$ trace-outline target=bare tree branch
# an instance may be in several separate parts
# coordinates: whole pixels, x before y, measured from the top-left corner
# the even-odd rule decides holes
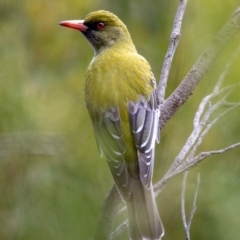
[[[182,163],[176,170],[165,175],[158,183],[154,185],[155,196],[158,196],[162,190],[165,185],[166,185],[168,181],[180,174],[194,167],[204,159],[210,156],[218,154],[221,154],[233,149],[240,147],[240,143],[236,143],[234,144],[229,146],[223,149],[213,151],[205,152],[200,153],[199,155],[191,159],[191,161],[187,161]]]
[[[200,125],[205,125],[212,113],[219,108],[222,103],[232,92],[237,85],[230,85],[232,86],[228,86],[222,89],[216,90],[212,93],[204,98],[199,106],[199,107],[195,115],[193,123],[194,128],[196,128]],[[204,112],[207,106],[207,104],[209,105],[214,99],[216,97],[222,94],[224,93],[224,95],[220,101],[213,107],[214,106],[209,106],[209,110],[203,115]],[[217,88],[215,87],[215,89],[219,89]],[[216,87],[218,84],[217,82],[217,84]]]
[[[218,150],[206,152],[203,152],[196,156],[193,160],[193,162],[197,163],[196,164],[203,160],[204,159],[208,157],[213,155],[220,154],[224,153],[238,147],[240,147],[240,143],[237,143],[233,144],[225,148]]]
[[[192,159],[197,149],[202,142],[202,141],[205,136],[214,125],[215,124],[223,117],[228,113],[236,108],[240,106],[240,103],[229,103],[229,108],[217,116],[214,120],[207,122],[204,130],[196,140],[197,140],[194,145],[192,149],[189,154],[189,155],[186,159],[186,163],[187,163],[194,160]],[[222,104],[218,106],[220,107],[221,105],[225,105],[225,102],[221,102]]]
[[[118,226],[118,228],[113,231],[110,236],[110,240],[115,240],[121,236],[128,228],[128,220],[127,220],[122,223],[122,224]]]
[[[240,6],[232,15],[228,21],[218,33],[211,43],[208,46],[189,72],[181,83],[177,88],[162,105],[161,107],[160,126],[161,130],[166,123],[173,115],[180,106],[183,105],[196,88],[202,78],[210,68],[216,59],[223,50],[229,41],[239,32],[240,28]]]
[[[180,34],[182,22],[185,11],[186,6],[187,4],[187,0],[180,0],[180,1],[177,12],[175,18],[173,28],[171,35],[168,49],[164,59],[162,70],[160,76],[159,84],[157,89],[158,101],[161,105],[162,104],[164,100],[166,87],[172,61],[174,54],[179,42],[180,38]]]
[[[240,147],[240,143],[236,143],[234,144],[229,146],[223,149],[213,151],[205,152],[200,153],[200,154],[192,159],[193,160],[185,163],[174,172],[165,179],[166,182],[173,178],[174,177],[188,170],[189,170],[194,167],[204,159],[213,155],[220,154],[224,153],[230,150],[234,149],[238,147]]]
[[[196,202],[199,188],[200,184],[200,174],[198,174],[198,178],[195,192],[194,197],[192,208],[189,218],[188,223],[186,220],[185,202],[185,192],[187,179],[188,173],[188,171],[187,170],[184,174],[184,176],[182,188],[181,204],[182,218],[185,232],[186,238],[186,240],[190,240],[190,229],[194,214],[197,208],[196,206]]]
[[[214,105],[209,107],[209,108],[203,116],[198,125],[194,124],[195,127],[194,128],[191,134],[186,142],[184,146],[176,158],[166,174],[166,175],[174,173],[175,171],[178,172],[177,169],[181,168],[182,169],[191,161],[197,149],[197,148],[201,143],[206,134],[207,134],[213,125],[230,111],[240,106],[240,103],[233,103],[233,106],[230,107],[222,113],[217,116],[214,120],[210,120],[211,115],[225,103],[224,101],[219,101]],[[202,111],[201,107],[202,103],[200,105],[200,111]],[[196,122],[195,117],[194,119],[194,123]],[[199,115],[197,110],[196,116],[197,114]]]
[[[186,231],[187,227],[186,215],[185,206],[185,195],[186,185],[188,173],[188,172],[187,170],[184,174],[184,176],[182,186],[181,202],[181,203],[182,219],[185,231]],[[188,237],[186,237],[187,238],[188,240]],[[187,236],[187,232],[186,235]]]
[[[225,77],[239,52],[240,52],[240,47],[238,47],[237,51],[233,54],[232,59],[225,67],[223,72],[220,76],[214,89],[212,93],[205,97],[200,104],[193,121],[193,130],[180,152],[167,172],[160,182],[158,182],[154,187],[156,197],[162,190],[162,189],[170,179],[183,172],[188,170],[193,167],[197,165],[198,161],[194,156],[199,146],[202,142],[204,138],[211,128],[223,117],[228,113],[236,108],[240,106],[240,102],[227,102],[226,100],[229,95],[238,85],[233,85],[225,87],[221,89],[220,88]],[[218,110],[224,107],[228,108],[218,115],[213,119],[210,119],[213,114]],[[219,96],[222,95],[224,96],[214,104],[211,103]],[[231,149],[238,147],[238,144],[234,144],[234,145],[227,148]],[[211,155],[204,153],[201,157]],[[222,151],[218,150],[217,152]]]

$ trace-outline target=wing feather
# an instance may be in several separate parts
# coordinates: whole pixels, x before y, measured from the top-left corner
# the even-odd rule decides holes
[[[121,123],[118,108],[111,107],[102,113],[97,114],[98,118],[99,119],[91,118],[96,121],[92,121],[96,137],[100,152],[104,153],[107,159],[108,164],[116,184],[119,191],[124,200],[128,200],[132,191],[130,177],[124,158],[124,155],[126,151],[121,128]]]
[[[157,105],[156,93],[154,89],[149,99],[148,99],[141,96],[137,102],[129,102],[128,108],[129,112],[131,127],[133,134],[135,143],[138,153],[138,160],[139,164],[140,176],[142,183],[146,188],[149,188],[151,184],[152,174],[154,162],[155,141],[158,141],[159,116],[159,111]]]

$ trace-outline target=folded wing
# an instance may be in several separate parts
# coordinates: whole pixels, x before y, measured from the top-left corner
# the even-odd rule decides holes
[[[158,133],[159,129],[159,112],[157,104],[156,93],[157,92],[153,91],[149,99],[142,97],[139,98],[139,101],[135,102],[129,102],[128,106],[131,125],[131,128],[133,133],[135,144],[137,149],[139,166],[141,182],[147,188],[149,188],[151,184],[152,174],[154,162],[155,141],[159,141],[159,137]]]

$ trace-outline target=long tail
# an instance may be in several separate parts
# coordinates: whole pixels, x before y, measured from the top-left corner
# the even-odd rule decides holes
[[[132,178],[132,194],[131,198],[127,201],[127,205],[129,221],[130,236],[132,240],[160,240],[164,234],[164,229],[158,213],[153,190],[152,185],[149,190],[143,186],[140,179],[136,179]]]

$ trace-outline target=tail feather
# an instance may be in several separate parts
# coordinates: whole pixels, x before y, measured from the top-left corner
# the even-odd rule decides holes
[[[136,179],[132,178],[132,193],[131,197],[127,202],[129,220],[130,236],[132,240],[144,240],[142,239],[150,240],[160,240],[164,233],[164,229],[159,216],[156,204],[153,189],[151,185],[149,189],[147,189],[143,186],[140,179]]]

